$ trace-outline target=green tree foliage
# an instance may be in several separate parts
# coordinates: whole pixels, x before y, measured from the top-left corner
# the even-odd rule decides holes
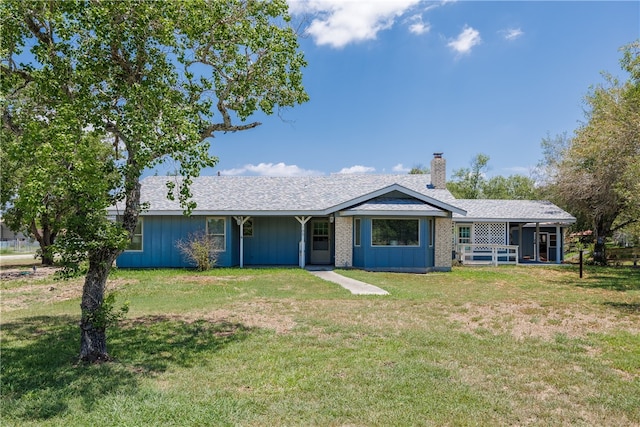
[[[454,170],[452,175],[453,179],[447,183],[447,188],[456,198],[465,199],[505,199],[530,200],[538,198],[538,191],[536,187],[535,182],[532,178],[521,175],[512,175],[507,177],[497,176],[487,179],[486,174],[489,168],[488,163],[490,159],[487,155],[480,153],[472,159],[470,167]]]
[[[482,185],[486,179],[485,175],[488,170],[488,166],[489,156],[479,153],[472,160],[469,168],[461,168],[453,171],[452,180],[447,183],[447,188],[456,198],[467,199],[477,199],[482,198]]]
[[[63,258],[75,263],[86,258],[89,265],[83,290],[80,359],[90,361],[107,359],[105,326],[91,321],[103,306],[106,281],[111,266],[134,232],[141,209],[140,180],[143,171],[173,159],[181,177],[177,185],[167,184],[168,197],[178,199],[187,212],[194,208],[189,187],[202,168],[214,165],[218,160],[209,154],[209,139],[218,133],[241,131],[256,127],[261,123],[247,120],[258,111],[271,115],[277,108],[293,106],[309,99],[302,85],[302,68],[306,65],[294,32],[288,25],[288,8],[284,0],[266,2],[245,0],[137,1],[35,1],[5,0],[0,5],[3,21],[1,38],[2,106],[3,134],[10,134],[11,146],[3,144],[2,159],[15,170],[16,188],[43,186],[53,176],[62,181],[2,198],[24,211],[42,209],[42,194],[52,194],[65,206],[74,201],[74,215],[65,217],[56,244]],[[106,208],[117,203],[121,212],[114,221],[106,218]],[[16,149],[23,144],[33,151]]]
[[[490,199],[532,200],[539,199],[539,193],[536,187],[534,179],[521,175],[511,175],[507,177],[499,176],[493,177],[485,181],[482,185],[482,192],[483,198]]]
[[[552,165],[556,173],[552,178],[550,191],[568,210],[587,220],[594,233],[596,244],[594,259],[597,263],[606,263],[604,240],[617,230],[633,224],[640,220],[640,145],[640,41],[625,46],[621,62],[623,69],[631,75],[628,81],[623,82],[605,73],[605,82],[594,87],[586,96],[586,120],[577,130],[567,146],[563,146],[558,157]]]
[[[30,232],[40,244],[42,263],[49,266],[53,263],[54,245],[56,238],[62,230],[69,230],[69,222],[82,218],[95,207],[99,207],[104,194],[117,184],[110,148],[97,133],[84,130],[73,109],[61,104],[57,105],[55,110],[42,110],[40,105],[19,105],[15,102],[9,119],[17,132],[3,127],[1,136],[2,168],[0,173],[2,186],[0,191],[5,220],[14,229]]]
[[[430,173],[430,169],[427,167],[421,164],[419,164],[415,166],[410,169],[409,174],[428,174]]]

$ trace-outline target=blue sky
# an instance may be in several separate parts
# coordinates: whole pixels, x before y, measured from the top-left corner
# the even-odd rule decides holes
[[[454,169],[466,167],[478,152],[490,156],[488,176],[519,174],[527,175],[541,158],[540,140],[545,136],[574,131],[584,117],[583,98],[593,84],[602,83],[601,70],[626,79],[619,65],[620,47],[640,37],[640,2],[497,2],[463,1],[429,2],[410,0],[329,0],[313,1],[288,0],[295,19],[305,14],[311,19],[307,35],[299,42],[308,62],[303,80],[311,101],[273,116],[257,117],[263,125],[250,131],[216,136],[212,141],[212,153],[220,158],[219,164],[203,174],[283,176],[340,173],[407,173],[412,166],[429,165],[433,152],[444,152],[449,176]]]

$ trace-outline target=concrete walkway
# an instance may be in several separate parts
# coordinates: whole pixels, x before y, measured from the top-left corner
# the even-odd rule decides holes
[[[388,292],[378,287],[354,279],[348,278],[332,271],[310,271],[308,272],[322,279],[338,284],[352,293],[358,295],[388,295]]]

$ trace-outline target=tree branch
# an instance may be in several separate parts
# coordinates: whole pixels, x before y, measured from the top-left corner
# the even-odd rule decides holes
[[[210,125],[200,132],[201,139],[204,139],[210,137],[214,137],[214,132],[234,132],[246,130],[254,128],[259,126],[263,123],[259,122],[254,122],[244,125],[236,125],[221,123],[215,123]]]
[[[640,221],[640,219],[630,219],[616,226],[611,228],[610,231],[612,233],[625,227],[628,225],[630,225],[636,223]]]

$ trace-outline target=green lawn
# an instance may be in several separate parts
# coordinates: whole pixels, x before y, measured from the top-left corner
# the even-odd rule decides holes
[[[46,278],[25,278],[1,282],[1,425],[181,426],[238,425],[400,426],[411,425],[640,425],[640,269],[588,267],[582,281],[574,267],[500,267],[496,268],[455,268],[453,272],[421,275],[340,271],[345,275],[377,285],[392,293],[388,296],[354,296],[338,286],[318,279],[300,269],[221,269],[203,273],[176,270],[116,271],[108,282],[120,302],[129,300],[131,309],[124,323],[109,332],[110,352],[116,362],[93,366],[77,364],[80,281],[59,282]]]

